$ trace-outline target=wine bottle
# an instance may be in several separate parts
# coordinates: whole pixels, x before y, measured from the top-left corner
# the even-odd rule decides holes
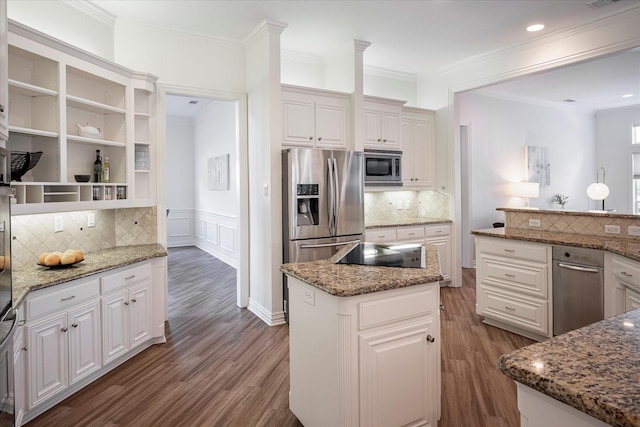
[[[110,179],[110,170],[109,159],[106,155],[102,166],[102,174],[103,178],[102,182],[107,183],[109,183]]]
[[[94,178],[94,182],[101,182],[102,180],[102,159],[100,154],[100,150],[96,150],[96,159],[94,162],[93,170]]]

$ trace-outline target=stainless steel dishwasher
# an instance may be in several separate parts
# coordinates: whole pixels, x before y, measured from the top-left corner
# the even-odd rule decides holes
[[[552,251],[553,266],[552,273],[553,280],[552,284],[553,290],[553,327],[554,335],[558,335],[604,319],[604,284],[603,275],[604,257],[602,252],[597,250],[562,246],[553,246]]]

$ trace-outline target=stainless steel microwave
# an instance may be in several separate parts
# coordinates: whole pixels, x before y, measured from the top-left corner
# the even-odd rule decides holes
[[[402,172],[401,165],[402,151],[388,151],[364,149],[365,186],[402,186]]]

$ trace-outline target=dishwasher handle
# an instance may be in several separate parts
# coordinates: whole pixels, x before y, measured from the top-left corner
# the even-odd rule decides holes
[[[600,269],[596,268],[582,267],[558,262],[557,265],[558,267],[572,270],[577,271],[591,273],[599,273]]]

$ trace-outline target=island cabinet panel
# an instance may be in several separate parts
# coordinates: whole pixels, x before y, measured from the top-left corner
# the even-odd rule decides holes
[[[477,301],[476,312],[484,318],[484,322],[537,340],[542,340],[553,335],[551,292],[551,247],[548,245],[495,238],[476,236],[476,257],[477,261],[476,288]]]
[[[604,271],[605,289],[605,318],[629,311],[640,306],[640,262],[635,261],[621,256],[605,253],[605,267]]]
[[[288,280],[290,302],[290,408],[305,427],[322,426],[389,426],[393,425],[436,426],[439,404],[439,360],[440,356],[439,309],[439,286],[437,282],[347,297],[334,296],[290,276]]]

